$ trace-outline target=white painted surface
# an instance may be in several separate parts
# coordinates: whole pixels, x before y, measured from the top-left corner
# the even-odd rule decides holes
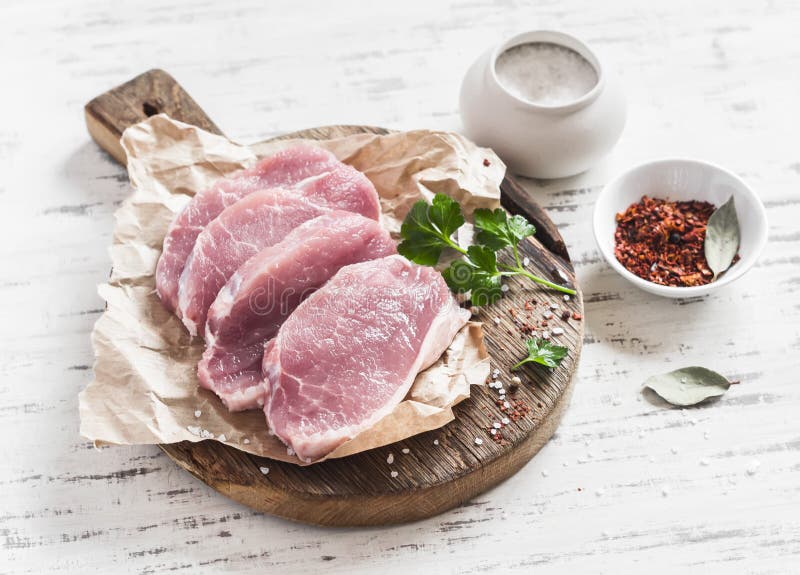
[[[603,2],[568,0],[537,2],[400,2],[367,8],[355,2],[134,2],[124,7],[105,1],[42,2],[6,0],[0,8],[0,47],[3,81],[0,97],[0,258],[2,301],[0,372],[0,573],[309,572],[444,572],[631,573],[650,572],[787,573],[800,571],[800,223],[800,161],[798,151],[800,84],[800,5],[792,2]],[[562,227],[587,297],[587,338],[573,402],[555,439],[517,476],[459,509],[417,524],[387,529],[333,530],[303,526],[257,514],[223,498],[176,467],[154,447],[94,449],[78,437],[77,393],[90,377],[91,352],[88,335],[102,305],[93,287],[107,276],[112,212],[128,191],[125,174],[88,139],[80,108],[89,98],[153,66],[170,70],[228,134],[245,142],[304,127],[335,123],[458,129],[457,96],[460,77],[473,58],[498,39],[533,26],[567,29],[590,42],[619,72],[631,103],[628,127],[609,164],[574,181],[532,189]],[[603,264],[591,238],[591,207],[597,190],[556,191],[604,181],[610,169],[655,155],[698,155],[736,170],[762,194],[770,220],[770,243],[756,268],[736,283],[704,300],[669,301],[638,292]],[[699,362],[743,381],[718,403],[684,412],[657,407],[639,398],[638,385],[649,374]]]

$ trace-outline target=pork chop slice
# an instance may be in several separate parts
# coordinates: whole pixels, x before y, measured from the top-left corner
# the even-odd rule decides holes
[[[396,246],[389,233],[373,220],[347,211],[334,211],[308,221],[294,229],[280,242],[259,252],[236,271],[219,293],[208,313],[205,336],[207,346],[197,369],[201,386],[214,391],[232,412],[264,406],[261,367],[265,342],[276,334],[281,324],[300,302],[320,287],[344,266],[396,253]]]
[[[274,187],[291,187],[311,177],[326,173],[339,163],[334,155],[323,149],[307,145],[299,145],[281,151],[272,156],[263,159],[251,168],[237,172],[219,181],[212,187],[198,192],[177,215],[168,229],[156,270],[156,289],[163,303],[173,312],[177,309],[179,279],[197,237],[207,224],[220,214],[224,209],[254,191]]]
[[[407,394],[417,374],[435,362],[451,343],[455,335],[468,320],[470,313],[459,307],[440,274],[433,268],[416,265],[396,255],[344,267],[325,285],[301,303],[283,324],[275,337],[266,345],[262,368],[266,384],[265,413],[270,429],[305,461],[313,461],[328,454],[341,444],[369,428],[389,413]]]
[[[380,218],[380,206],[375,188],[365,176],[350,166],[339,164],[327,173],[305,182],[291,190],[276,189],[253,192],[227,208],[198,235],[179,281],[178,314],[192,335],[204,334],[207,312],[221,289],[239,267],[263,249],[279,242],[295,227],[332,209],[346,210],[376,220]]]

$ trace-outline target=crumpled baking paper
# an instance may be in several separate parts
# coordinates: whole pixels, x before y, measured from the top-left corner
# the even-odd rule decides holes
[[[128,158],[128,170],[134,191],[115,214],[116,222],[110,252],[113,268],[109,281],[98,288],[107,306],[91,335],[95,355],[94,378],[80,395],[81,434],[97,444],[155,444],[212,439],[253,454],[303,465],[280,441],[268,434],[262,411],[230,413],[213,393],[197,387],[196,367],[203,350],[203,341],[190,338],[179,320],[164,308],[155,292],[154,273],[168,224],[193,194],[230,173],[251,165],[258,159],[299,140],[270,141],[246,147],[160,114],[127,129],[121,139]],[[376,187],[381,200],[383,224],[396,235],[409,208],[416,201],[442,191],[460,201],[467,215],[477,208],[497,208],[505,166],[491,150],[479,148],[458,134],[422,130],[381,135],[361,134],[309,143],[329,149],[341,160],[364,172]],[[326,458],[342,457],[387,444],[442,426],[453,419],[452,406],[468,397],[470,385],[482,385],[490,370],[480,325],[472,322],[463,328],[437,363],[418,375],[407,397],[392,412],[369,429],[339,447]]]

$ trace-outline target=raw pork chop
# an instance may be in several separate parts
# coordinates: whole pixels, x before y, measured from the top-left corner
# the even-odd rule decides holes
[[[212,187],[197,193],[175,218],[169,228],[163,244],[163,251],[158,263],[156,273],[156,288],[161,299],[171,311],[176,311],[178,296],[178,281],[197,237],[204,227],[227,207],[254,191],[271,187],[292,186],[310,177],[321,175],[340,163],[333,154],[323,149],[310,146],[295,146],[281,151],[258,162],[254,167],[241,171],[221,180]]]
[[[419,266],[395,255],[344,267],[324,286],[305,300],[285,322],[274,339],[267,344],[262,368],[266,381],[265,412],[269,428],[305,461],[319,459],[387,415],[407,394],[417,374],[437,360],[469,317],[469,312],[459,308],[440,274],[434,268]]]
[[[334,211],[302,224],[291,232],[280,242],[261,251],[238,269],[219,293],[209,311],[205,331],[207,347],[198,368],[200,385],[217,393],[230,411],[263,407],[263,382],[261,367],[265,342],[276,334],[281,324],[303,299],[320,287],[343,266],[386,256],[396,252],[395,243],[379,223],[357,214],[343,211]]]
[[[323,214],[329,209],[343,209],[376,220],[381,216],[377,194],[369,179],[353,168],[340,163],[330,172],[307,182],[290,191],[277,189],[254,192],[227,208],[199,234],[179,281],[178,314],[192,335],[203,334],[207,312],[220,290],[239,267],[264,248],[278,243],[293,229],[304,222]]]

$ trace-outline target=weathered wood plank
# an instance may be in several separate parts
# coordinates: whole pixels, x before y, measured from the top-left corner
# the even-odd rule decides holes
[[[800,338],[800,272],[797,266],[800,175],[793,110],[800,95],[800,46],[794,41],[800,6],[791,2],[689,2],[650,3],[565,0],[499,4],[488,0],[382,4],[380,11],[349,0],[332,3],[263,2],[211,3],[143,0],[134,4],[79,0],[66,3],[10,2],[0,6],[0,34],[6,90],[0,90],[0,198],[2,321],[0,325],[0,428],[7,439],[0,448],[0,566],[3,573],[176,572],[382,573],[435,572],[640,573],[644,564],[654,572],[791,573],[800,555],[800,450],[796,419],[800,398],[796,375]],[[78,437],[76,395],[88,379],[92,357],[87,336],[102,304],[94,289],[109,273],[107,252],[115,207],[129,192],[126,174],[88,139],[79,109],[87,99],[153,65],[170,69],[232,138],[252,142],[305,126],[344,123],[410,128],[459,129],[457,90],[464,69],[486,46],[512,33],[537,26],[566,29],[588,40],[621,76],[631,107],[630,121],[608,164],[566,183],[523,182],[562,232],[586,296],[586,335],[574,397],[557,434],[530,464],[508,481],[468,504],[432,519],[390,529],[329,530],[299,525],[249,511],[181,472],[157,448],[92,449]],[[590,227],[595,188],[618,169],[642,159],[677,154],[704,157],[738,171],[763,195],[770,221],[770,243],[758,267],[728,289],[700,301],[670,302],[644,295],[615,276],[598,258]],[[744,380],[718,403],[682,412],[638,401],[638,385],[647,375],[690,363],[706,364]],[[746,472],[754,461],[761,462],[754,476]]]

